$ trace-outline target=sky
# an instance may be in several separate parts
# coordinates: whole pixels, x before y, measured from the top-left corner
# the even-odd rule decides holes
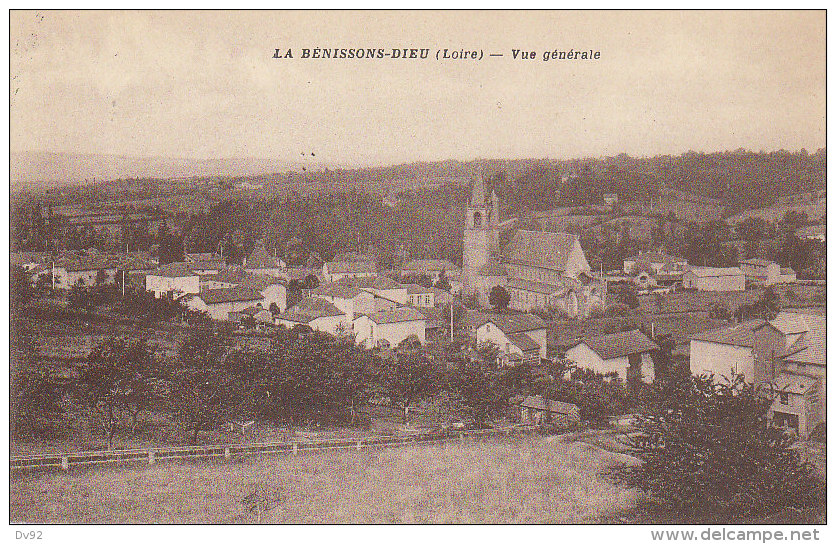
[[[691,151],[815,149],[825,146],[825,11],[789,12],[620,12],[131,12],[13,11],[10,15],[10,150],[204,159],[246,157],[293,160],[313,151],[323,163],[358,166],[453,159],[496,158],[569,158],[611,156],[624,152],[638,157]],[[430,59],[301,59],[302,48],[429,48]],[[542,60],[543,51],[601,51],[599,60]],[[437,50],[482,50],[483,60],[435,60]],[[536,52],[535,60],[513,59],[512,49]],[[272,59],[275,49],[291,49],[294,59]]]

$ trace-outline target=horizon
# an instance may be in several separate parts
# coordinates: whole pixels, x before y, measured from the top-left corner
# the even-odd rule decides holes
[[[68,153],[201,161],[238,159],[303,162],[301,153],[316,153],[315,160],[303,159],[314,169],[320,163],[356,168],[451,160],[523,160],[532,156],[564,161],[624,154],[645,157],[727,149],[818,149],[826,146],[824,11],[666,12],[593,11],[511,12],[472,11],[466,12],[101,12],[11,11],[11,68],[10,149],[16,153]],[[479,48],[503,53],[505,58],[479,61],[325,60],[271,58],[274,48],[365,47]],[[511,60],[512,48],[538,52],[573,48],[601,51],[600,61]]]

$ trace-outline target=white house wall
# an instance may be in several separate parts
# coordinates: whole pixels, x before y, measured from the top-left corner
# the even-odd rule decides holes
[[[717,377],[722,376],[731,377],[732,373],[744,374],[746,380],[750,382],[754,379],[754,356],[752,348],[695,340],[690,341],[690,363],[692,375],[700,375],[713,373]]]

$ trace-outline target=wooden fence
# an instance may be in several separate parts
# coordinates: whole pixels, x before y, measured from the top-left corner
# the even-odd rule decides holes
[[[92,451],[68,453],[34,455],[11,457],[9,466],[11,471],[60,469],[66,471],[72,466],[96,465],[110,463],[118,466],[136,463],[145,463],[152,465],[164,460],[218,458],[231,459],[248,455],[267,454],[285,454],[296,455],[300,453],[333,450],[363,449],[373,447],[400,447],[449,441],[514,435],[538,432],[538,427],[520,425],[498,429],[438,432],[402,437],[391,437],[383,436],[352,439],[333,439],[314,442],[272,442],[245,444],[226,444],[179,447]]]

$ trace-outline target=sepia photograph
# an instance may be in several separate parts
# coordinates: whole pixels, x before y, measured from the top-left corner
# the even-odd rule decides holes
[[[826,534],[826,10],[273,10],[11,10],[9,14],[9,539],[61,542],[61,532],[103,526],[112,541],[127,535],[126,525],[566,525],[582,531],[630,527],[632,541],[816,541]]]

